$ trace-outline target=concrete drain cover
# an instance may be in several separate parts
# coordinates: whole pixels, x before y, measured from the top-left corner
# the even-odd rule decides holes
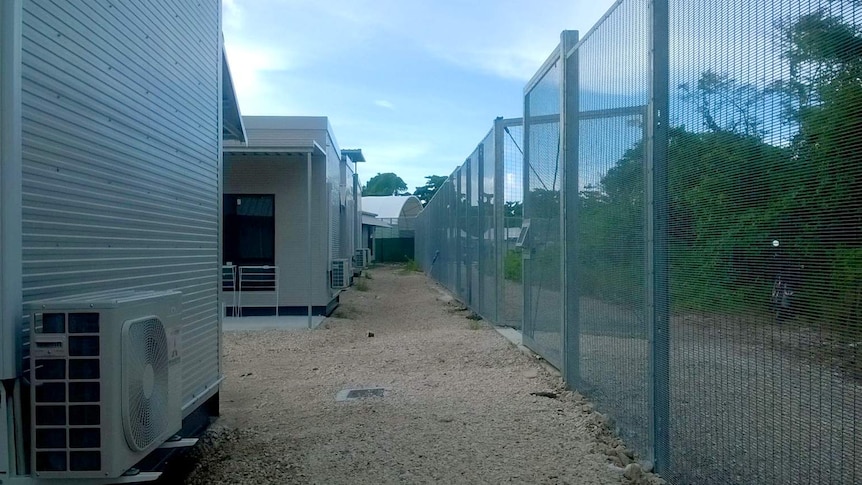
[[[335,398],[336,401],[341,401],[354,400],[372,397],[384,397],[385,389],[383,388],[357,388],[355,389],[345,389],[338,392]]]

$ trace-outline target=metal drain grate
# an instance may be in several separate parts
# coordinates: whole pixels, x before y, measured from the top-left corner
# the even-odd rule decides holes
[[[337,401],[343,401],[360,399],[372,397],[384,397],[385,392],[385,388],[357,388],[355,389],[345,389],[338,392],[335,399]]]

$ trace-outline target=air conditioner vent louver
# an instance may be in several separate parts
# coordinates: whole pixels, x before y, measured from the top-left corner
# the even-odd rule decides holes
[[[358,267],[363,268],[368,268],[370,261],[370,248],[360,248],[355,250],[355,255],[354,259]]]
[[[337,289],[347,288],[349,285],[350,272],[349,261],[348,259],[337,259],[332,261],[331,276],[331,287]]]
[[[123,374],[124,390],[124,425],[129,446],[138,452],[151,445],[159,435],[163,434],[167,426],[167,411],[169,386],[168,377],[168,355],[167,338],[162,322],[155,318],[149,318],[127,322],[124,326],[123,338],[124,352]]]

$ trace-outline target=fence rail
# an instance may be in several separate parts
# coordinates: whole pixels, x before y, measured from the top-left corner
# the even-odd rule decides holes
[[[425,270],[492,323],[521,328],[525,343],[560,368],[568,385],[584,393],[615,420],[619,434],[671,483],[862,483],[862,206],[862,4],[857,0],[730,0],[621,0],[583,37],[568,31],[524,91],[524,120],[499,120],[462,166],[454,172],[416,220],[416,258]]]

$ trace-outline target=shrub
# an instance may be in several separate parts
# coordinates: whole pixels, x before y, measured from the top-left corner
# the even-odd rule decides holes
[[[504,277],[508,280],[520,282],[522,278],[522,257],[520,248],[507,250],[504,260]]]
[[[421,272],[422,270],[418,263],[414,260],[408,258],[408,259],[404,266],[404,271],[407,272]]]

